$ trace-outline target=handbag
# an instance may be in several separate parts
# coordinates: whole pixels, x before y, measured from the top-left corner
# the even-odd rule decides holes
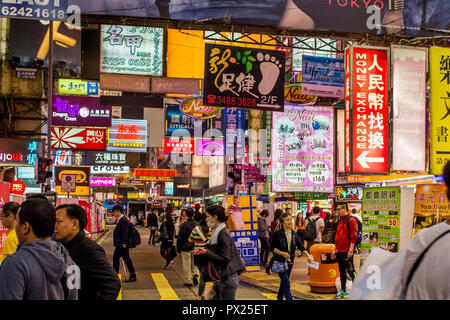
[[[218,271],[217,270],[216,266],[214,264],[211,260],[208,260],[207,270],[207,274],[205,276],[205,282],[216,281],[214,282],[219,282],[222,280]]]
[[[162,242],[164,240],[168,240],[169,238],[166,226],[166,224],[164,223],[162,232],[160,234],[158,238],[158,242]]]
[[[278,261],[274,261],[272,265],[271,270],[274,273],[283,273],[287,271],[288,269],[288,263],[287,261],[283,262]]]

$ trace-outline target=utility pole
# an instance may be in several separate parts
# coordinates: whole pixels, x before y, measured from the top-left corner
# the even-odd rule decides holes
[[[54,25],[53,20],[50,20],[49,29],[49,35],[48,72],[48,81],[47,104],[47,111],[48,115],[47,120],[47,127],[48,125],[47,132],[47,159],[52,159],[51,150],[51,145],[52,109],[53,85],[53,27]],[[47,178],[47,184],[49,191],[51,187],[51,178]],[[44,192],[46,191],[44,188]]]

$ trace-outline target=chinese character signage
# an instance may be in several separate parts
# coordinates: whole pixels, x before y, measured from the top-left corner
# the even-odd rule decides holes
[[[446,196],[447,188],[444,184],[421,184],[416,186],[416,190],[415,199],[413,233],[414,235],[421,230],[442,222],[448,219],[450,215],[450,204]]]
[[[171,182],[165,182],[165,195],[172,196],[174,195],[174,183],[173,181]]]
[[[205,65],[204,88],[203,94],[204,100],[204,104],[215,106],[269,110],[272,111],[283,111],[284,99],[285,55],[283,52],[272,50],[266,50],[205,44]]]
[[[112,111],[110,106],[100,106],[100,98],[80,96],[70,96],[54,95],[52,99],[53,102],[52,107],[52,125],[69,126],[84,126],[107,127],[111,126]]]
[[[344,134],[345,140],[344,147],[345,145],[344,154],[344,169],[345,173],[350,173],[350,118],[351,114],[350,109],[351,97],[350,86],[351,82],[350,63],[351,63],[350,58],[350,49],[346,49],[345,52],[345,118],[345,127]]]
[[[147,120],[118,119],[112,119],[111,127],[109,130],[109,137],[108,144],[106,148],[107,151],[137,152],[147,152]]]
[[[138,161],[132,161],[134,157],[134,154],[126,153],[120,153],[100,152],[96,152],[92,151],[87,153],[87,159],[86,163],[98,165],[120,165],[129,164],[133,163],[134,165]]]
[[[173,153],[176,154],[194,154],[194,147],[195,143],[194,139],[189,139],[169,138],[164,138],[164,153],[169,154]]]
[[[68,194],[61,192],[61,183],[63,175],[75,175],[76,177],[75,182],[76,180],[76,190],[74,193],[70,193],[70,195],[89,195],[89,187],[90,167],[82,166],[56,166],[55,169],[55,189],[56,193],[61,194]]]
[[[303,55],[302,80],[302,93],[305,94],[327,97],[344,98],[344,82],[345,78],[344,69],[344,59],[339,59],[326,57]]]
[[[38,140],[12,139],[0,138],[0,166],[11,165],[34,165],[36,159],[38,155],[40,145]]]
[[[224,141],[218,140],[207,140],[203,139],[201,140],[197,140],[196,143],[196,155],[203,156],[224,156],[225,154],[224,145]]]
[[[114,73],[144,75],[162,76],[163,66],[163,28],[156,28],[135,26],[113,25],[101,25],[101,54],[100,71],[106,73]]]
[[[93,187],[115,187],[116,185],[116,178],[114,177],[91,177],[90,180],[90,186]]]
[[[425,138],[426,134],[426,71],[427,49],[398,47],[392,46],[393,70],[393,170],[420,171],[426,171],[426,142]]]
[[[37,69],[31,68],[16,68],[16,78],[21,79],[36,79],[37,75]]]
[[[101,165],[97,165],[95,166],[91,166],[91,174],[129,174],[130,170],[130,166],[121,166]]]
[[[199,119],[195,119],[189,115],[185,114],[181,112],[179,106],[175,105],[166,105],[166,110],[165,117],[166,115],[165,126],[166,124],[165,133],[166,136],[172,136],[175,132],[179,134],[182,133],[188,134],[193,137],[201,138],[205,129],[206,131],[207,122]]]
[[[212,118],[218,115],[221,111],[221,107],[207,106],[203,105],[203,99],[200,95],[200,97],[190,97],[185,99],[180,103],[179,110],[184,114],[192,118],[201,119],[205,119]]]
[[[242,163],[243,159],[245,155],[245,125],[246,111],[241,109],[235,109],[227,108],[224,109],[225,121],[225,128],[226,132],[225,136],[226,156],[226,163]],[[236,149],[235,146],[235,141],[236,143]]]
[[[270,159],[271,145],[271,138],[272,112],[257,110],[249,110],[249,129],[254,129],[249,131],[249,141],[248,145],[249,157],[249,162],[252,164],[257,164],[258,162],[264,164],[268,164]]]
[[[430,168],[431,174],[438,175],[442,175],[442,171],[445,164],[450,158],[450,139],[449,135],[450,125],[450,48],[445,48],[431,47],[429,53],[430,65],[429,69],[430,75],[430,112],[431,116],[430,131],[431,138],[430,153]]]
[[[68,1],[66,0],[2,0],[2,7],[0,12],[0,16],[11,18],[36,19],[39,20],[46,20],[67,21],[67,16],[66,12],[68,5]]]
[[[336,200],[339,201],[361,201],[363,198],[363,188],[355,186],[356,187],[346,187],[338,186],[340,187],[336,187]]]
[[[145,169],[140,168],[134,170],[134,178],[135,180],[144,181],[173,181],[173,180],[176,176],[176,170],[168,169],[161,169],[143,168]]]
[[[77,79],[58,79],[58,93],[62,95],[95,95],[99,94],[99,85],[97,81],[89,81]]]
[[[91,150],[105,150],[106,142],[106,129],[98,128],[83,128],[61,127],[52,127],[51,132],[51,147],[54,149],[68,149]]]
[[[363,191],[362,214],[363,223],[361,248],[363,252],[363,256],[367,256],[370,251],[371,247],[377,247],[394,252],[399,252],[400,234],[400,223],[401,201],[400,187],[387,187],[385,188],[365,188]]]
[[[388,79],[388,53],[387,49],[375,49],[363,47],[350,47],[350,120],[352,121],[350,125],[351,145],[350,153],[351,157],[350,166],[351,173],[386,173],[389,171],[388,162],[389,149],[388,138],[388,88],[389,84]]]
[[[293,106],[285,105],[285,113],[273,112],[272,159],[272,192],[313,192],[332,193],[334,189],[334,114],[333,107],[300,106]]]

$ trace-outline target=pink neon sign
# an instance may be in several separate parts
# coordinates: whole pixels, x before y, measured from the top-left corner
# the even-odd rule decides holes
[[[90,186],[95,187],[115,187],[116,185],[116,178],[114,177],[91,177],[90,180]]]

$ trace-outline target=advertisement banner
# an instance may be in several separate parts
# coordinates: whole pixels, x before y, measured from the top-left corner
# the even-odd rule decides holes
[[[388,162],[389,150],[388,95],[388,88],[389,84],[388,73],[389,69],[388,62],[388,50],[383,48],[377,49],[365,47],[351,47],[350,59],[351,63],[351,67],[350,71],[351,77],[350,87],[351,107],[351,164],[351,173],[386,173],[389,171]]]
[[[224,109],[225,127],[226,134],[225,135],[226,157],[226,161],[228,164],[237,162],[237,163],[241,164],[245,155],[245,125],[246,111],[241,109],[235,109],[227,108]],[[236,149],[235,146],[235,141],[236,143]]]
[[[302,85],[300,84],[290,84],[285,86],[284,97],[285,104],[287,102],[288,102],[292,104],[301,104],[301,105],[314,103],[317,99],[319,97],[312,95],[307,95],[302,93]]]
[[[427,49],[396,47],[392,46],[393,72],[393,170],[418,171],[426,171],[426,93]]]
[[[256,164],[259,162],[263,164],[269,164],[270,160],[271,144],[270,145],[272,133],[271,131],[272,117],[272,112],[257,110],[250,110],[249,113],[249,129],[253,129],[253,131],[249,130],[249,145],[248,143],[249,163],[252,164]]]
[[[129,174],[130,172],[130,168],[129,166],[125,166],[105,165],[94,165],[96,166],[91,166],[91,174]]]
[[[176,170],[172,169],[163,169],[143,168],[139,168],[134,170],[134,180],[143,181],[173,181],[176,176]]]
[[[377,247],[394,252],[399,252],[400,234],[400,212],[401,198],[400,187],[387,187],[383,188],[365,188],[363,191],[362,214],[363,223],[362,236],[362,242],[361,247],[363,256],[367,255],[372,247]]]
[[[163,29],[157,28],[135,26],[101,25],[101,53],[100,72],[143,75],[162,76],[163,66]]]
[[[99,95],[99,83],[96,81],[89,81],[77,79],[58,79],[58,93],[61,95]]]
[[[173,196],[174,194],[174,182],[165,182],[165,190],[164,194],[168,196]]]
[[[185,99],[181,102],[179,106],[179,110],[184,114],[192,118],[203,120],[203,119],[207,119],[215,117],[221,112],[221,107],[207,106],[203,105],[203,100],[202,96],[198,97],[189,97]]]
[[[356,186],[352,187],[344,187],[338,186],[340,187],[336,187],[336,200],[339,201],[362,201],[363,197],[363,188],[361,187]]]
[[[195,143],[194,139],[190,139],[170,138],[164,138],[164,153],[169,154],[194,154],[194,147]]]
[[[106,144],[106,129],[96,128],[84,128],[62,127],[52,127],[51,132],[51,147],[54,149],[67,149],[90,150],[105,150]]]
[[[450,116],[450,48],[445,48],[431,47],[429,52],[430,70],[429,68],[430,78],[430,112],[431,116],[430,131],[431,138],[430,151],[430,173],[434,175],[442,175],[443,168],[450,159],[450,138],[449,140]]]
[[[350,91],[351,79],[350,64],[351,66],[350,54],[351,50],[346,48],[345,53],[345,121],[345,128],[344,133],[345,141],[344,146],[345,144],[344,157],[345,157],[344,170],[345,174],[350,172],[350,127],[351,105],[350,107],[351,99],[351,93]]]
[[[67,195],[67,193],[61,192],[61,183],[63,175],[76,175],[76,191],[69,195],[90,195],[89,185],[90,171],[90,167],[80,166],[56,166],[55,169],[55,191],[59,194],[63,194]]]
[[[14,139],[0,138],[0,166],[17,165],[34,165],[40,149],[40,140]]]
[[[114,177],[91,177],[90,180],[90,186],[93,187],[115,187],[116,185],[116,178]]]
[[[67,15],[66,13],[68,5],[68,0],[48,1],[29,1],[2,0],[2,7],[0,11],[0,16],[8,18],[22,18],[27,19],[48,20],[67,21]]]
[[[450,215],[450,204],[446,196],[447,188],[445,184],[421,184],[416,186],[413,229],[413,236],[421,230],[442,222],[448,219]]]
[[[286,105],[284,113],[273,113],[272,161],[272,192],[310,192],[333,193],[334,189],[334,116],[333,107],[300,106],[290,106]]]
[[[130,153],[102,152],[88,151],[86,159],[84,165],[124,165],[126,164],[132,166],[137,166],[139,162],[139,153]]]
[[[67,126],[85,126],[106,127],[110,127],[112,114],[111,106],[100,106],[100,98],[80,96],[75,96],[53,95],[52,102],[53,100],[52,109],[52,125]]]
[[[112,119],[111,127],[109,130],[109,135],[108,144],[106,147],[107,151],[136,152],[147,152],[147,120],[118,119]]]
[[[190,137],[201,138],[203,134],[207,127],[207,121],[195,119],[181,112],[178,105],[170,105],[166,105],[165,124],[166,125],[165,132],[165,136],[172,136],[176,130],[184,129],[185,133],[190,135]],[[194,129],[198,126],[197,130]]]
[[[201,156],[224,156],[225,154],[225,150],[224,141],[218,140],[207,140],[201,139],[203,140],[196,140],[196,155]]]
[[[304,94],[327,97],[344,98],[345,73],[344,68],[344,59],[340,59],[316,56],[303,55],[302,64],[302,93]]]
[[[204,104],[214,106],[220,106],[230,108],[237,108],[258,109],[270,111],[283,111],[284,101],[284,87],[285,53],[274,50],[266,50],[206,44],[205,47],[205,71],[203,92]]]

